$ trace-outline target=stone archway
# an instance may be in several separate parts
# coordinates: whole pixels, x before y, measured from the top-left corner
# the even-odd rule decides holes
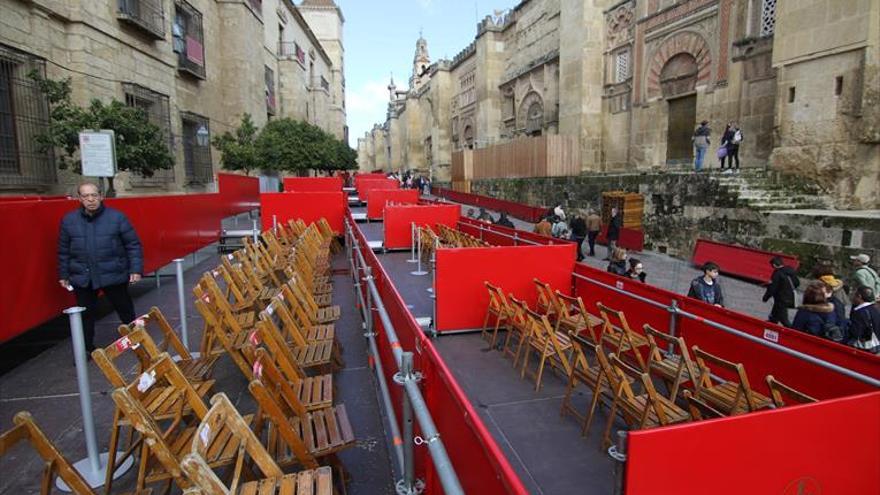
[[[542,133],[544,121],[544,114],[543,101],[540,95],[536,92],[532,91],[524,97],[520,105],[518,121],[520,123],[519,128],[524,130],[527,135],[534,136],[538,136]]]
[[[668,38],[655,50],[648,67],[646,86],[647,95],[648,99],[664,96],[661,80],[664,69],[673,58],[677,58],[674,62],[673,68],[678,67],[680,71],[686,64],[686,57],[679,57],[679,55],[691,55],[696,68],[696,74],[694,85],[709,83],[711,71],[711,50],[703,37],[695,32],[685,31],[673,35]]]
[[[464,127],[463,132],[463,140],[465,148],[470,149],[474,149],[474,134],[472,125],[469,124]]]

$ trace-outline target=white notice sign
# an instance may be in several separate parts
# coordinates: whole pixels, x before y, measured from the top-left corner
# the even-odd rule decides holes
[[[102,130],[100,131],[84,131],[79,134],[82,169],[82,175],[86,176],[101,177],[114,177],[116,172],[115,137],[114,130]]]

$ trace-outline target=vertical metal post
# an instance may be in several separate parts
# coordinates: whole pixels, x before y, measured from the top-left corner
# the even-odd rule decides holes
[[[406,393],[402,393],[402,412],[404,463],[404,474],[403,479],[406,490],[411,494],[415,479],[414,470],[414,447],[413,424],[413,413],[411,401]],[[404,381],[413,379],[413,354],[410,352],[403,352],[400,374]]]
[[[414,222],[411,222],[411,259],[406,261],[410,263],[415,263],[419,260],[416,259],[416,226]]]
[[[627,456],[627,432],[620,429],[617,433],[617,438],[615,444],[608,448],[608,453],[616,462],[614,465],[614,484],[612,493],[615,495],[622,495],[624,492],[624,478]]]
[[[677,337],[678,307],[677,300],[672,300],[671,304],[667,308],[670,314],[669,324],[667,333],[672,337]],[[667,352],[671,353],[674,351],[672,342],[668,346]]]
[[[189,351],[188,330],[185,292],[184,285],[184,280],[183,263],[184,259],[179,258],[173,260],[175,264],[180,319],[181,321],[181,339],[185,348]]]
[[[515,231],[514,234],[514,246],[518,246],[518,232]]]
[[[433,248],[431,261],[432,281],[432,289],[431,293],[432,305],[432,316],[431,325],[433,336],[438,336],[437,317],[437,304],[436,281],[436,255],[439,244],[439,240],[435,239]]]
[[[366,308],[368,317],[366,322],[367,326],[366,330],[369,334],[373,332],[372,298],[371,293],[368,289],[366,292],[365,290],[366,298]],[[365,276],[363,280],[368,284],[372,277],[371,271],[372,273],[371,267],[365,265],[364,268]]]
[[[422,257],[421,240],[421,230],[419,229],[417,233],[417,263],[418,263],[416,271],[410,272],[411,275],[422,276],[428,273],[422,269],[422,265],[421,261]]]
[[[273,214],[272,216],[273,224],[273,232],[277,234],[278,225],[277,220],[277,216]]]
[[[258,242],[258,238],[259,232],[258,228],[257,221],[258,220],[254,219],[252,221],[252,231],[253,239],[254,243]]]
[[[161,277],[160,273],[161,267],[157,267],[154,273],[156,284],[156,288],[159,289],[160,287],[161,281]]]
[[[109,458],[108,453],[99,453],[96,435],[87,365],[86,350],[84,339],[82,321],[82,313],[86,308],[76,306],[65,309],[63,312],[68,315],[69,319],[81,410],[83,417],[83,433],[85,438],[87,457],[77,462],[73,466],[93,489],[104,485],[107,462]],[[114,471],[114,479],[125,473],[133,463],[133,456]],[[70,487],[58,477],[55,484],[60,490],[71,491]],[[117,453],[117,459],[121,457],[123,453]]]

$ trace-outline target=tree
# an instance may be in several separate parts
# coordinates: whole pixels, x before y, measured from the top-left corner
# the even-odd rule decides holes
[[[81,162],[77,154],[79,150],[79,132],[89,129],[99,130],[108,129],[115,131],[117,164],[118,171],[130,171],[148,177],[152,176],[156,170],[173,168],[174,162],[168,146],[167,138],[159,127],[149,121],[143,109],[128,106],[115,99],[106,104],[97,99],[92,99],[88,107],[81,107],[72,103],[70,78],[58,81],[45,78],[34,70],[29,75],[47,97],[50,107],[49,122],[45,131],[36,137],[38,148],[42,153],[58,148],[64,151],[58,158],[59,169],[71,168],[74,172],[82,174]],[[108,195],[113,195],[111,178]]]
[[[346,143],[318,127],[303,121],[298,121],[288,118],[271,120],[261,131],[255,142],[258,158],[265,168],[300,173],[310,170],[326,171],[356,168],[356,151],[350,148]]]
[[[228,131],[221,135],[214,138],[212,143],[221,153],[221,167],[227,170],[241,170],[248,176],[250,171],[261,168],[263,164],[257,151],[256,141],[258,128],[254,125],[250,114],[245,113],[242,117],[239,127],[232,134]]]

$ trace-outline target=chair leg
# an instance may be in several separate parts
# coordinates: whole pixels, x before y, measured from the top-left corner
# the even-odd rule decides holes
[[[120,426],[119,425],[119,412],[117,408],[114,414],[113,424],[111,428],[111,435],[108,448],[108,452],[107,469],[105,477],[105,494],[110,494],[113,480],[113,474],[115,470],[116,453]]]
[[[568,378],[568,382],[566,386],[566,392],[563,399],[560,412],[560,416],[564,417],[571,406],[570,403],[572,394],[577,385],[577,382],[574,377],[573,372]]]
[[[521,369],[521,378],[522,380],[525,376],[527,367],[528,367],[529,357],[531,353],[531,349],[527,346],[525,350],[525,354],[523,359],[523,363]]]
[[[542,352],[541,358],[538,366],[538,370],[536,378],[536,382],[535,391],[538,392],[541,386],[543,373],[545,366],[547,357],[546,353]]]
[[[603,439],[601,444],[600,449],[604,451],[610,444],[610,434],[616,414],[617,408],[617,401],[616,396],[612,403],[612,405],[607,422],[606,423],[606,427],[603,435]]]
[[[481,328],[481,338],[488,341],[487,337],[489,333],[488,330],[489,319],[491,314],[491,312],[487,307],[486,315],[485,315],[483,324]]]
[[[583,424],[582,428],[581,435],[585,437],[589,435],[590,428],[595,412],[598,403],[601,395],[601,381],[599,381],[594,388],[589,409],[586,420]]]
[[[495,325],[493,330],[492,335],[490,346],[493,350],[495,348],[498,334],[499,330],[501,327],[502,320],[505,318],[497,316]]]

